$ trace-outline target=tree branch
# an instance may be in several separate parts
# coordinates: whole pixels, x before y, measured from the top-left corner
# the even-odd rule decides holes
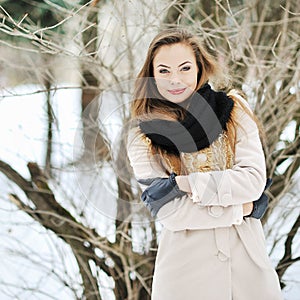
[[[300,214],[299,214],[290,231],[286,239],[285,244],[284,250],[284,254],[280,261],[278,263],[276,267],[276,269],[281,285],[282,289],[285,285],[282,281],[282,278],[284,274],[288,267],[296,261],[300,260],[300,257],[294,258],[293,260],[292,255],[292,249],[293,241],[300,226]]]

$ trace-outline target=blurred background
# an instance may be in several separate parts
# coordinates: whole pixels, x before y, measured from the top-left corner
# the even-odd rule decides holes
[[[150,42],[160,29],[177,26],[186,28],[199,36],[208,49],[217,57],[231,86],[243,91],[265,130],[264,150],[266,155],[268,176],[273,178],[273,184],[268,194],[270,198],[270,206],[262,221],[264,226],[268,252],[279,276],[285,299],[290,300],[300,299],[300,239],[299,235],[300,215],[300,91],[300,1],[258,0],[211,1],[207,0],[179,1],[137,0],[126,1],[0,0],[0,237],[0,299],[90,299],[149,300],[154,262],[161,226],[152,219],[139,200],[139,192],[126,153],[126,129],[130,122],[129,108],[135,78],[143,63]]]

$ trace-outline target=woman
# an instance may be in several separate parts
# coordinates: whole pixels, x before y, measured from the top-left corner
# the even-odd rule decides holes
[[[128,138],[128,155],[136,177],[143,191],[142,199],[152,215],[157,217],[163,226],[158,249],[153,280],[152,300],[254,300],[273,300],[282,299],[278,279],[266,253],[264,236],[260,219],[266,208],[266,197],[263,192],[266,187],[265,160],[257,126],[251,111],[243,98],[233,91],[228,94],[214,91],[208,83],[212,78],[217,79],[219,72],[216,60],[199,42],[196,37],[183,30],[170,29],[162,32],[156,36],[150,45],[145,62],[136,82],[135,97],[132,107],[133,120],[137,122],[137,126],[131,129]]]

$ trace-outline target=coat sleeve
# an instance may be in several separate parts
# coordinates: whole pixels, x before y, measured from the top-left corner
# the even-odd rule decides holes
[[[204,207],[193,202],[189,196],[183,196],[185,197],[175,199],[164,205],[158,212],[157,219],[166,228],[173,231],[188,229],[207,229],[231,226],[235,224],[241,224],[243,217],[243,210],[241,204],[226,206],[228,207],[216,206],[208,206]],[[162,168],[157,162],[153,156],[149,154],[148,146],[137,128],[130,130],[127,142],[127,150],[129,159],[135,175],[136,179],[142,179],[158,177],[167,177],[167,175]],[[144,190],[147,186],[141,185],[139,186]]]
[[[236,133],[235,158],[233,169],[228,169],[224,171],[214,171],[203,173],[198,172],[187,175],[192,192],[192,200],[202,206],[220,206],[225,207],[253,201],[258,199],[261,195],[264,189],[266,182],[266,171],[265,158],[257,126],[253,119],[243,110],[239,108],[238,117],[238,125]]]

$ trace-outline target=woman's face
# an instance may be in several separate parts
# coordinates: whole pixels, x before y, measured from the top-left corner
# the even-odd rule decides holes
[[[197,80],[198,68],[194,52],[190,46],[182,43],[175,43],[177,44],[165,45],[159,48],[153,60],[153,70],[154,76],[159,93],[168,100],[174,103],[179,103],[185,100],[195,91],[197,84]]]

